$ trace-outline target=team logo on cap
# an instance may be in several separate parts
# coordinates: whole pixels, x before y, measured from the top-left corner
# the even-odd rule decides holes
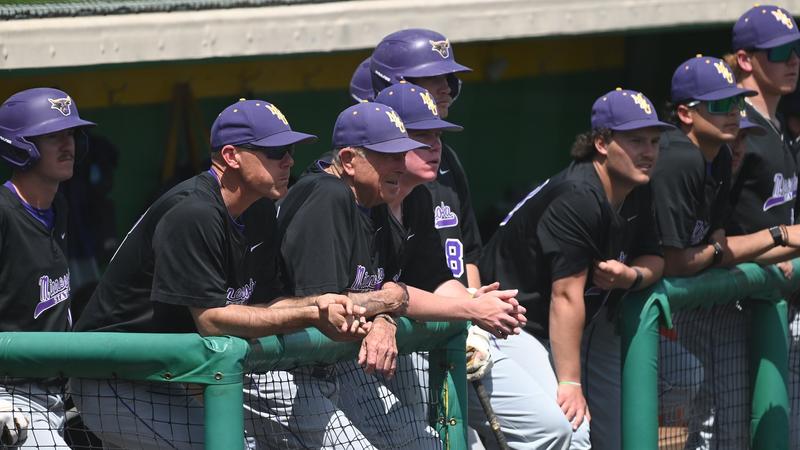
[[[71,98],[68,96],[64,98],[58,98],[54,99],[48,98],[48,99],[51,104],[51,109],[57,110],[64,116],[69,116],[71,113],[71,108],[72,102]]]
[[[420,96],[423,102],[427,107],[434,115],[438,117],[438,110],[436,105],[430,93],[428,92],[420,92]]]
[[[288,121],[287,120],[281,111],[275,106],[271,104],[267,104],[266,107],[269,111],[286,125],[288,125]]]
[[[717,69],[718,73],[722,75],[729,84],[733,84],[733,75],[724,62],[721,61],[714,63],[715,68]]]
[[[449,40],[445,39],[446,40],[438,41],[428,40],[432,47],[432,51],[437,52],[443,58],[449,58],[450,45]]]
[[[394,111],[386,111],[386,113],[390,120],[401,132],[405,133],[406,131],[405,127],[403,123],[398,114]]]
[[[648,115],[652,113],[652,109],[650,104],[641,92],[640,92],[635,95],[631,96],[635,103]]]
[[[771,11],[771,13],[777,21],[781,23],[791,30],[794,26],[791,19],[780,9],[775,9],[777,10]]]

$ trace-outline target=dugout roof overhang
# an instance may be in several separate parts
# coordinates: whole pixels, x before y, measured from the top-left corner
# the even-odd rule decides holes
[[[79,8],[65,1],[65,9],[44,10],[27,16],[63,16],[0,21],[0,69],[72,67],[133,63],[327,52],[372,48],[384,35],[403,27],[425,27],[438,30],[455,42],[484,41],[699,26],[732,22],[753,3],[749,0],[707,1],[703,0],[372,0],[330,2],[317,0],[205,1],[161,2],[161,9]],[[778,2],[794,13],[800,12],[800,0]],[[105,1],[106,5],[133,3]],[[68,17],[70,11],[86,15]],[[242,7],[256,2],[265,6]],[[179,7],[164,9],[169,4]]]

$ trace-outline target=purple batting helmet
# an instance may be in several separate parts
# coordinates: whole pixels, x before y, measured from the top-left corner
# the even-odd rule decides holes
[[[62,91],[51,88],[33,88],[16,93],[6,100],[0,107],[0,154],[2,158],[16,168],[26,169],[32,166],[39,159],[40,154],[35,144],[27,138],[56,132],[68,129],[95,126],[93,122],[86,121],[79,117],[77,107],[69,95]],[[79,145],[85,145],[85,142],[79,142],[80,135],[76,134],[76,150]]]
[[[370,68],[372,80],[372,85],[376,93],[391,85],[407,78],[416,78],[446,75],[453,100],[457,97],[460,92],[461,82],[455,74],[472,70],[456,62],[453,50],[448,39],[444,36],[434,31],[425,29],[405,29],[386,36],[377,46],[372,54]]]
[[[350,95],[356,102],[373,101],[375,96],[375,91],[373,90],[370,69],[370,57],[368,57],[362,61],[354,72],[350,82]]]

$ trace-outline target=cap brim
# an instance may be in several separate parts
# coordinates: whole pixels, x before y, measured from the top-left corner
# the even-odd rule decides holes
[[[758,136],[762,136],[767,134],[767,130],[763,127],[754,123],[753,123],[746,119],[740,119],[740,130],[745,131],[750,134],[753,134]]]
[[[406,129],[411,130],[434,130],[451,131],[455,132],[463,130],[463,127],[440,119],[430,119],[414,122],[405,122]]]
[[[277,147],[295,144],[312,142],[317,140],[316,136],[304,133],[289,130],[278,133],[269,136],[255,141],[247,142],[249,144],[261,147]]]
[[[418,149],[429,149],[430,146],[408,138],[404,137],[378,143],[366,144],[360,145],[367,149],[381,153],[400,153]]]
[[[629,131],[639,129],[647,128],[651,128],[651,127],[660,129],[662,131],[668,131],[676,128],[674,125],[656,120],[641,119],[632,121],[616,126],[609,128],[613,131]]]
[[[473,70],[468,67],[451,60],[443,60],[428,64],[426,64],[403,73],[403,78],[417,78],[444,75],[465,72],[470,72]]]
[[[22,134],[27,137],[39,136],[73,128],[88,127],[93,127],[97,125],[95,123],[78,118],[70,117],[57,119],[47,121],[37,126],[22,130]]]
[[[737,96],[742,95],[749,97],[757,95],[756,91],[749,90],[737,87],[738,86],[731,86],[729,87],[694,97],[695,100],[708,101],[720,100]]]
[[[758,45],[753,48],[760,50],[765,50],[783,45],[792,42],[800,40],[800,33],[796,33],[794,34],[788,34],[777,37],[766,42]]]

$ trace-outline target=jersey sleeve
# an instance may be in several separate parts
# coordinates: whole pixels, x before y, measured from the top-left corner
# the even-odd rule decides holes
[[[155,229],[152,241],[154,260],[151,300],[162,303],[204,308],[220,307],[226,305],[226,292],[224,258],[224,220],[228,220],[217,209],[201,203],[190,203],[186,202],[176,206],[162,217]]]
[[[593,261],[602,258],[598,243],[603,233],[603,213],[601,204],[596,194],[587,188],[577,186],[567,192],[559,196],[551,202],[541,219],[536,230],[542,249],[542,253],[550,263],[552,280],[554,281],[580,272],[588,268]]]
[[[456,154],[451,148],[447,147],[445,151],[449,152],[452,160],[452,168],[457,187],[460,206],[459,214],[461,231],[464,248],[464,262],[467,264],[477,264],[481,256],[482,242],[475,213],[472,204],[468,180],[464,169]]]
[[[695,168],[698,164],[697,156],[685,151],[667,148],[662,150],[661,156],[656,166],[656,170],[651,180],[657,227],[661,242],[665,246],[683,249],[692,245],[692,237],[697,218],[693,205],[696,205],[703,194],[703,181],[702,174],[698,174]]]
[[[294,192],[290,192],[289,197],[282,203],[278,218],[279,229],[283,230],[280,250],[287,289],[295,296],[305,296],[326,293],[339,293],[344,291],[350,286],[350,261],[354,246],[353,241],[356,231],[356,214],[360,214],[347,187],[337,179],[323,174],[312,187],[307,184]]]

